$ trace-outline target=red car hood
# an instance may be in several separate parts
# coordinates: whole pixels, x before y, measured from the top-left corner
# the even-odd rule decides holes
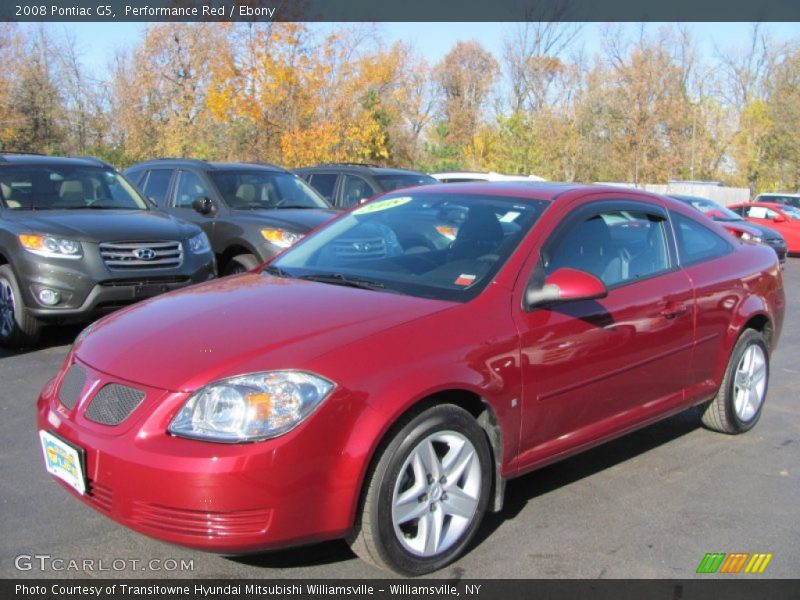
[[[213,380],[253,371],[286,368],[304,368],[310,359],[396,325],[451,307],[453,303],[326,284],[254,274],[246,274],[195,286],[147,301],[113,314],[96,323],[91,331],[73,347],[76,357],[93,368],[118,378],[172,391],[191,391]]]

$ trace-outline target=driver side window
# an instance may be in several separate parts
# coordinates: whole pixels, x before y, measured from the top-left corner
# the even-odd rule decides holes
[[[174,206],[177,208],[192,208],[192,203],[199,197],[208,197],[209,195],[207,188],[201,178],[195,173],[188,171],[180,171],[179,178],[175,195]]]
[[[663,216],[643,211],[627,210],[609,210],[588,215],[572,225],[569,230],[555,241],[545,265],[546,273],[551,273],[557,269],[565,267],[576,269],[592,274],[602,281],[607,287],[611,287],[655,275],[669,270],[670,264],[666,240],[665,220]]]

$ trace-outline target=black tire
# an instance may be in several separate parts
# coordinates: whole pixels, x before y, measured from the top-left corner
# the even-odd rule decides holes
[[[768,390],[769,372],[769,353],[763,335],[754,329],[746,329],[737,341],[732,352],[720,387],[715,397],[704,406],[701,419],[703,424],[711,430],[731,434],[738,434],[750,430],[758,421],[762,411]],[[749,373],[748,353],[753,359],[752,363],[756,372]],[[756,367],[760,361],[764,361],[761,368]]]
[[[224,275],[227,276],[246,272],[254,268],[260,264],[257,258],[251,254],[240,254],[230,259],[226,265]]]
[[[41,330],[41,322],[29,314],[23,302],[19,287],[13,272],[9,265],[1,265],[0,270],[0,345],[13,349],[17,349],[34,345],[38,341]]]
[[[492,457],[486,435],[471,414],[453,405],[438,405],[416,415],[397,431],[382,451],[367,478],[360,514],[348,539],[352,549],[360,558],[378,567],[406,575],[420,575],[440,569],[458,558],[466,548],[477,531],[487,507],[492,483]],[[418,487],[416,463],[422,471],[429,471],[427,465],[412,462],[418,452],[434,450],[439,459],[429,462],[442,468],[439,480],[427,473],[422,491]],[[419,515],[405,520],[400,516],[395,523],[395,504],[404,495],[410,498],[403,503]],[[472,513],[473,517],[455,516],[454,506]],[[422,550],[413,551],[412,544],[422,544]],[[439,534],[431,536],[425,535],[429,528]],[[465,465],[461,471],[453,467],[461,462]],[[452,475],[452,481],[447,481],[446,475]]]

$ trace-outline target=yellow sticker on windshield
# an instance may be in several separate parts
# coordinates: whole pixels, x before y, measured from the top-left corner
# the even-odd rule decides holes
[[[407,203],[411,201],[412,197],[399,197],[382,200],[369,203],[353,211],[353,214],[360,215],[390,209]]]

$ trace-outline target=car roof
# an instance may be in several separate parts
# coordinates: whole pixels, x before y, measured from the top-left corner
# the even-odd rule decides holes
[[[703,197],[699,196],[680,194],[667,194],[668,197],[676,199],[683,202],[692,202],[699,201],[710,202],[714,204],[718,204],[718,203],[708,198]]]
[[[402,174],[425,175],[423,172],[410,169],[391,167],[385,167],[377,165],[357,163],[345,163],[326,163],[294,169],[295,172],[307,172],[315,170],[350,170],[356,172],[368,172],[374,174]]]
[[[287,170],[275,165],[267,163],[227,162],[211,162],[199,159],[177,158],[158,158],[137,163],[130,166],[125,170],[153,167],[171,167],[192,166],[204,170],[211,171],[216,170],[220,171],[231,170],[262,170],[274,172],[288,172]]]
[[[471,178],[476,180],[489,181],[545,181],[545,179],[536,175],[510,175],[493,172],[475,172],[453,171],[443,172],[432,173],[431,176],[437,179],[462,178]]]
[[[643,199],[662,200],[670,201],[669,198],[650,193],[643,190],[596,184],[565,183],[559,182],[515,181],[492,182],[481,181],[445,184],[429,184],[390,192],[391,194],[406,193],[411,193],[415,194],[429,192],[440,194],[456,195],[460,194],[506,196],[512,198],[555,201],[560,197],[571,192],[618,192],[622,194],[629,194],[633,193]]]
[[[0,153],[0,167],[6,164],[41,166],[51,165],[52,166],[81,166],[115,168],[113,166],[95,157],[78,157],[50,156],[34,154]]]
[[[784,210],[786,207],[786,205],[780,203],[768,202],[747,202],[743,203],[740,203],[729,206],[729,208],[737,208],[751,206],[757,206],[775,209],[776,210]]]

